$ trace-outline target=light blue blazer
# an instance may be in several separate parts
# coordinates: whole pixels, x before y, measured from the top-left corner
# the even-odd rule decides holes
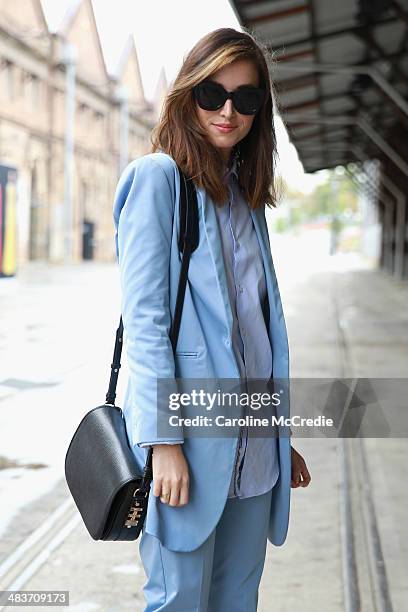
[[[177,167],[172,157],[163,153],[147,154],[130,163],[122,173],[116,189],[114,207],[115,238],[122,290],[122,312],[129,369],[129,380],[123,406],[129,440],[140,469],[144,466],[147,450],[137,445],[146,442],[166,440],[157,436],[157,419],[156,402],[157,378],[239,378],[239,371],[231,343],[232,317],[221,245],[214,204],[203,189],[197,188],[200,241],[191,258],[177,349],[175,357],[168,337],[175,306],[181,260],[177,245],[179,225],[178,205],[180,184]],[[163,503],[150,492],[145,530],[158,538],[164,546],[173,551],[193,551],[205,541],[217,524],[226,502],[239,437],[215,438],[184,437],[181,429],[175,437],[182,442],[190,476],[189,501],[185,506],[173,507]],[[289,354],[285,321],[271,254],[264,207],[251,212],[261,249],[265,270],[270,312],[268,331],[273,354],[273,377],[287,379],[289,375]],[[279,437],[280,476],[273,490],[268,539],[274,545],[281,546],[286,538],[289,522],[291,463],[290,437]]]

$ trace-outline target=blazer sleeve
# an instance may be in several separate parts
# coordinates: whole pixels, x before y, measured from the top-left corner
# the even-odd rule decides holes
[[[170,255],[175,202],[165,171],[155,160],[148,156],[144,156],[129,164],[121,176],[115,193],[114,212],[116,252],[119,264],[122,295],[121,305],[131,390],[130,396],[131,408],[127,415],[127,420],[130,413],[133,442],[139,446],[163,443],[184,443],[182,427],[172,429],[172,436],[159,437],[157,429],[159,411],[164,410],[157,405],[157,378],[175,378],[175,362],[169,335],[171,323],[169,288]],[[168,418],[169,410],[161,412],[164,418]]]

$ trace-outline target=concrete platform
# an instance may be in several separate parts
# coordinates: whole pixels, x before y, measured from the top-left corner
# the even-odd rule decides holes
[[[118,279],[116,265],[98,264],[62,267],[34,264],[21,271],[19,279],[0,281],[0,297],[4,314],[0,323],[0,358],[2,365],[0,380],[0,454],[28,465],[37,462],[46,465],[42,479],[28,467],[0,470],[0,493],[3,500],[15,494],[15,502],[0,514],[0,563],[68,497],[63,474],[63,457],[74,426],[80,419],[79,409],[66,415],[66,399],[80,390],[85,411],[100,402],[106,386],[115,331],[119,316]],[[296,237],[289,241],[278,237],[272,245],[289,333],[292,377],[341,377],[342,353],[339,344],[339,317],[351,359],[349,364],[356,376],[408,377],[408,286],[394,281],[357,256],[323,256],[310,238]],[[288,537],[283,547],[269,545],[259,597],[259,612],[340,612],[344,610],[341,540],[339,444],[337,439],[292,439],[292,444],[305,458],[313,480],[308,488],[292,490],[291,517]],[[28,589],[58,589],[70,591],[70,611],[143,611],[142,588],[144,577],[136,543],[93,542],[79,521],[22,588]],[[404,574],[408,559],[408,529],[405,520],[408,447],[406,439],[368,439],[364,441],[373,485],[373,495],[394,610],[408,609],[408,590]],[[43,383],[43,387],[24,386],[21,381]],[[79,330],[84,341],[79,352],[76,342]],[[119,387],[119,398],[123,396],[124,369]],[[54,428],[47,434],[44,429],[46,423]],[[20,495],[26,486],[26,500]],[[21,382],[10,386],[13,378]]]

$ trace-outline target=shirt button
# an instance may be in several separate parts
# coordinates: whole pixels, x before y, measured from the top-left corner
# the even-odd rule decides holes
[[[230,348],[231,342],[229,338],[226,338],[225,340],[225,344],[228,348],[229,346]]]

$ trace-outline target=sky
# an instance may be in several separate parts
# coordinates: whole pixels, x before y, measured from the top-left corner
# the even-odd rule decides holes
[[[239,23],[228,0],[207,0],[203,2],[196,0],[120,0],[113,2],[105,0],[93,0],[94,12],[108,70],[113,71],[129,34],[133,34],[141,73],[145,96],[148,101],[153,98],[160,71],[163,66],[168,84],[174,79],[187,53],[202,36],[219,27],[231,27],[239,29]],[[279,158],[278,169],[291,188],[298,189],[307,193],[323,180],[324,175],[306,175],[281,121],[277,118],[276,124]],[[56,29],[69,5],[76,4],[79,0],[41,0],[50,29]]]

